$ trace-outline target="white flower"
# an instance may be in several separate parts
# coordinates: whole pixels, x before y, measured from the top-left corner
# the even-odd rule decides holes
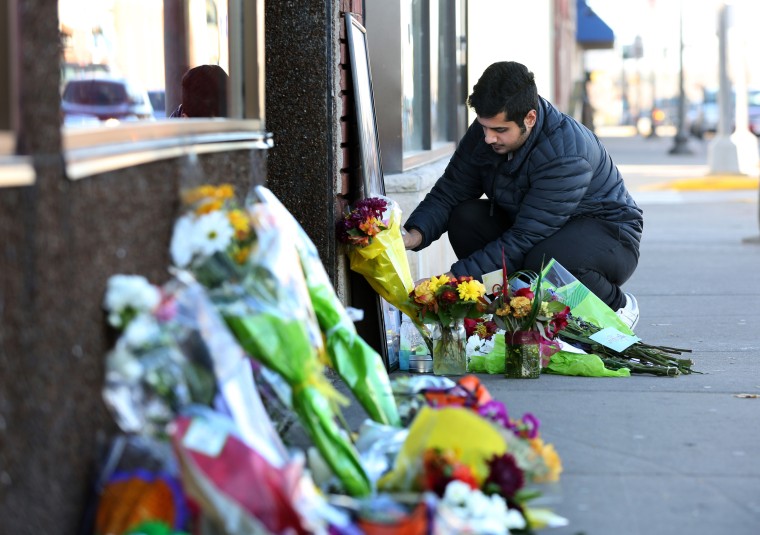
[[[194,241],[195,231],[195,221],[189,216],[186,215],[181,217],[175,222],[170,247],[170,252],[173,262],[177,267],[182,268],[187,267],[191,261],[195,251]]]
[[[508,529],[524,529],[527,525],[526,521],[520,511],[516,509],[509,509],[506,514],[505,523]]]
[[[121,314],[129,309],[137,313],[152,311],[160,303],[161,297],[159,289],[148,282],[147,278],[137,275],[113,275],[108,281],[103,307],[109,312],[108,321],[117,328],[122,326]]]
[[[160,329],[154,317],[146,314],[140,314],[131,321],[122,335],[127,347],[138,349],[144,347],[157,339],[160,335]]]
[[[448,483],[445,489],[443,499],[445,503],[452,506],[461,505],[465,503],[468,497],[473,492],[470,486],[462,481],[455,479]]]
[[[475,489],[467,496],[466,505],[471,517],[486,517],[490,515],[492,507],[490,498],[477,489]]]
[[[123,344],[117,344],[115,348],[108,354],[106,362],[108,376],[114,375],[115,379],[131,383],[137,382],[141,377],[143,373],[143,368],[140,362],[133,353],[126,348]]]
[[[214,211],[199,218],[195,224],[194,237],[197,252],[204,256],[210,256],[217,252],[225,250],[229,245],[234,235],[234,230],[227,217],[222,211]]]

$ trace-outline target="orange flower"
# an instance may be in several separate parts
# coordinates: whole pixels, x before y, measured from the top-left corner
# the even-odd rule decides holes
[[[424,305],[429,305],[435,303],[435,295],[431,290],[429,281],[424,281],[417,286],[416,286],[413,292],[415,302]]]
[[[387,228],[380,219],[374,217],[366,220],[359,224],[359,229],[366,233],[369,236],[374,236],[383,230],[386,230]]]
[[[512,298],[510,305],[513,311],[513,315],[517,318],[527,317],[530,314],[532,305],[531,300],[527,298],[522,296]]]
[[[543,439],[537,437],[529,440],[530,445],[533,450],[541,456],[547,466],[548,472],[542,475],[537,475],[534,479],[536,483],[553,482],[558,481],[560,475],[563,470],[561,460],[553,445],[544,443]]]

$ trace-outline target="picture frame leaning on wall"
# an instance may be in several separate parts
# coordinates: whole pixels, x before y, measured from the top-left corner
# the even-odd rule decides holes
[[[349,57],[350,62],[357,137],[358,137],[358,155],[360,159],[361,191],[357,198],[364,198],[386,194],[378,135],[366,29],[354,17],[351,13],[346,13],[345,18]],[[357,330],[362,337],[379,352],[388,371],[392,371],[398,368],[399,362],[398,356],[400,321],[399,311],[374,292],[362,277],[352,273],[351,282],[354,305],[365,310],[365,319],[357,325]]]

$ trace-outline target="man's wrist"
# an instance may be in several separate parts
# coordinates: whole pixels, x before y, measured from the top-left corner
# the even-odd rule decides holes
[[[420,246],[423,241],[423,237],[421,233],[418,229],[414,228],[408,230],[402,227],[402,236],[405,248],[406,249],[414,249]]]

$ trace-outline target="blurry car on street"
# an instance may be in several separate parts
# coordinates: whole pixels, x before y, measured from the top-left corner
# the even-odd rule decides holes
[[[707,133],[713,133],[717,132],[720,115],[720,109],[718,101],[718,90],[706,89],[703,92],[703,100],[697,107],[690,119],[689,126],[689,130],[692,136],[701,139]]]
[[[718,94],[717,90],[704,90],[704,101],[698,105],[690,118],[689,125],[690,132],[693,136],[701,139],[705,134],[709,133],[713,134],[717,132],[720,118],[720,109],[717,96]],[[750,89],[747,94],[748,98],[748,126],[750,131],[756,135],[760,136],[760,89]],[[736,106],[736,100],[735,95],[732,91],[731,97],[730,114],[731,120],[730,131],[733,131],[735,127],[734,121]]]
[[[62,96],[61,109],[65,124],[69,125],[86,123],[88,118],[95,118],[101,121],[112,119],[126,121],[153,119],[153,107],[146,91],[137,88],[124,80],[113,78],[97,78],[72,79],[66,83]]]

